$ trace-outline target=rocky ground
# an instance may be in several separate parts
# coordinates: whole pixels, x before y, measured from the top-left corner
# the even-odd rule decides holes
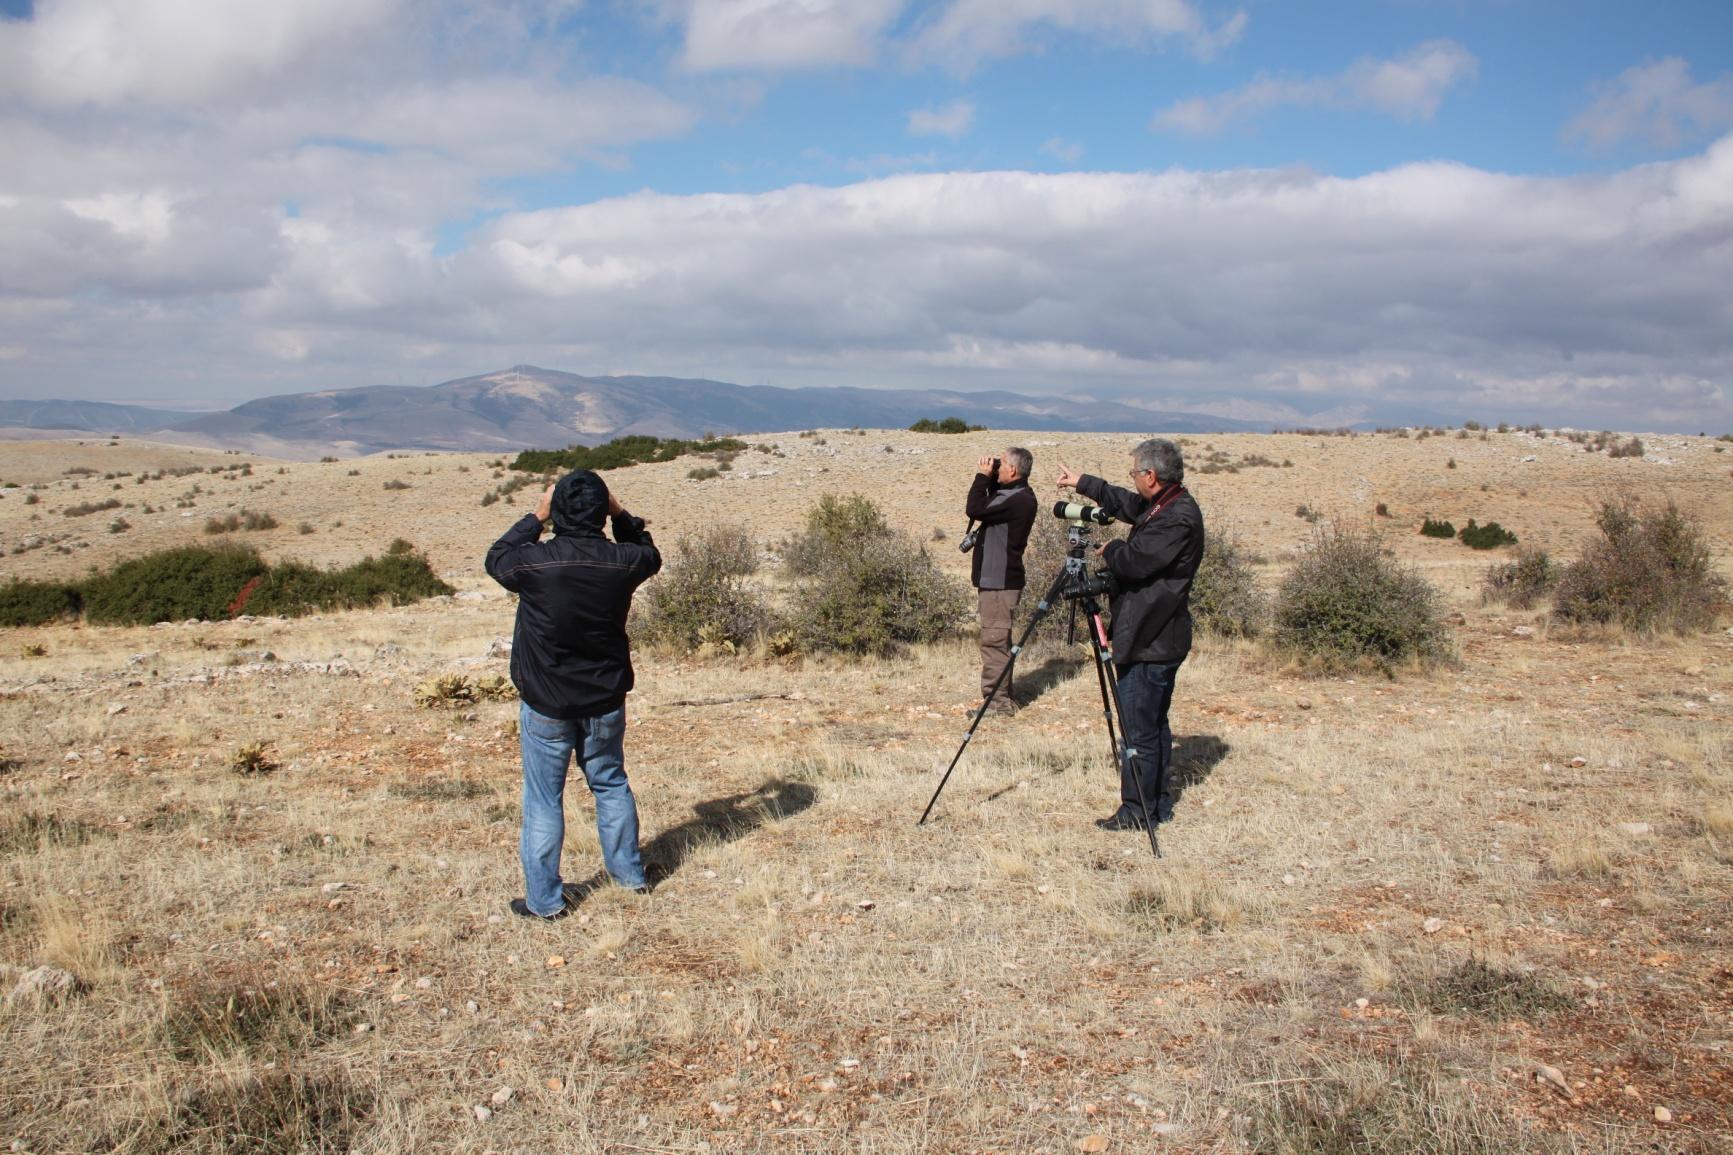
[[[0,447],[0,479],[47,486],[0,497],[4,575],[66,575],[200,533],[205,517],[242,506],[273,512],[281,528],[248,535],[271,555],[342,563],[401,535],[425,547],[459,594],[416,606],[299,619],[7,630],[0,652],[0,952],[7,1045],[0,1053],[0,1139],[23,1151],[85,1150],[1720,1151],[1733,1127],[1733,977],[1726,958],[1733,889],[1732,635],[1654,640],[1576,633],[1477,600],[1484,555],[1411,535],[1422,514],[1493,520],[1568,556],[1606,493],[1670,494],[1703,516],[1726,568],[1729,460],[1706,438],[1649,439],[1651,459],[1607,459],[1559,438],[1489,437],[1197,438],[1188,450],[1204,508],[1263,555],[1267,585],[1312,527],[1295,508],[1389,524],[1391,547],[1446,591],[1460,663],[1398,678],[1307,678],[1253,644],[1204,641],[1183,671],[1174,716],[1184,793],[1158,862],[1143,841],[1094,830],[1114,796],[1093,678],[1076,654],[1044,649],[1021,675],[1028,708],[982,728],[926,827],[914,822],[965,729],[975,677],[966,640],[880,661],[642,654],[627,755],[660,885],[646,901],[600,886],[562,923],[528,926],[504,909],[517,890],[515,703],[481,694],[418,703],[417,689],[443,675],[478,684],[503,673],[512,606],[479,572],[479,555],[534,491],[482,508],[494,470],[475,456],[277,464],[135,481],[195,451],[37,443]],[[672,542],[713,521],[746,522],[768,548],[821,492],[867,492],[920,537],[963,528],[955,509],[975,455],[1007,437],[828,432],[767,438],[718,481],[685,482],[690,461],[621,471],[616,486]],[[1026,436],[1039,461],[1122,474],[1124,438]],[[595,839],[581,787],[572,796],[568,875],[593,882]],[[135,504],[119,534],[63,508],[112,493]],[[1274,462],[1203,473],[1209,453]],[[12,553],[27,537],[72,527],[64,541]]]

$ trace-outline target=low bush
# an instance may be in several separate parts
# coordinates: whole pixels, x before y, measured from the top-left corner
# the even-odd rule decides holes
[[[1502,603],[1517,609],[1527,609],[1553,589],[1558,577],[1558,567],[1544,550],[1523,548],[1512,561],[1491,566],[1482,578],[1482,601]]]
[[[243,776],[260,776],[272,773],[280,768],[280,763],[271,755],[269,742],[259,741],[238,748],[230,757],[229,766],[231,771]]]
[[[1633,436],[1623,443],[1611,444],[1606,449],[1607,456],[1611,458],[1622,458],[1626,457],[1639,458],[1644,457],[1645,447],[1640,438]]]
[[[66,507],[63,512],[65,516],[72,517],[85,516],[95,513],[120,508],[123,503],[117,499],[110,498],[97,502],[88,502]]]
[[[105,573],[94,576],[82,584],[83,608],[88,620],[96,624],[148,624],[189,619],[213,620],[229,616],[228,607],[244,586],[269,571],[265,562],[252,547],[219,544],[210,546],[194,545],[161,551],[124,562]]]
[[[562,450],[526,450],[519,453],[509,467],[514,470],[538,474],[577,469],[603,470],[626,467],[642,463],[670,462],[684,455],[743,451],[750,447],[746,442],[733,438],[707,437],[701,440],[660,439],[652,436],[632,435],[615,439],[594,447],[574,445]]]
[[[1268,620],[1269,602],[1254,573],[1252,553],[1231,532],[1211,534],[1190,592],[1190,608],[1197,627],[1203,632],[1221,637],[1254,637],[1263,630]]]
[[[394,606],[411,604],[427,598],[452,594],[455,590],[436,575],[426,557],[404,541],[400,550],[395,542],[391,551],[381,557],[368,557],[346,568],[322,570],[300,562],[284,562],[271,569],[235,614],[243,608],[255,614],[295,616],[317,611],[363,608],[384,602]]]
[[[1455,526],[1448,520],[1433,520],[1427,514],[1419,532],[1423,536],[1441,539],[1452,539],[1456,537],[1457,531]]]
[[[1333,525],[1316,532],[1278,589],[1274,615],[1274,639],[1278,646],[1329,668],[1350,668],[1368,664],[1388,672],[1401,662],[1435,663],[1448,659],[1450,648],[1438,593],[1421,575],[1398,565],[1384,554],[1374,533]]]
[[[781,548],[783,559],[790,573],[796,577],[808,577],[819,573],[839,554],[846,553],[852,543],[888,536],[893,532],[882,513],[868,497],[856,494],[842,497],[826,494],[807,513],[806,526],[802,533],[784,542]]]
[[[964,586],[941,572],[924,547],[905,534],[890,530],[877,506],[860,494],[842,499],[826,496],[809,512],[806,532],[785,547],[784,554],[797,579],[790,627],[803,650],[882,654],[894,652],[907,644],[929,642],[956,635],[971,615]]]
[[[1478,526],[1473,518],[1460,530],[1457,536],[1460,541],[1471,548],[1479,550],[1486,550],[1517,543],[1517,535],[1505,529],[1495,521]]]
[[[954,416],[949,416],[936,421],[929,418],[922,418],[913,423],[908,429],[913,432],[924,433],[956,434],[985,431],[986,426],[969,424]]]
[[[392,552],[340,569],[324,570],[292,560],[271,568],[253,548],[236,544],[196,545],[161,551],[128,561],[65,591],[58,603],[43,590],[18,590],[16,603],[30,608],[58,605],[81,609],[93,624],[142,624],[190,619],[217,620],[248,613],[295,616],[318,611],[367,607],[385,601],[397,606],[454,592],[432,570],[426,558],[406,542],[393,543]],[[0,607],[5,607],[8,590],[0,590]]]
[[[1579,559],[1568,566],[1559,577],[1554,602],[1556,615],[1574,623],[1615,624],[1642,633],[1669,631],[1688,634],[1712,625],[1726,595],[1726,582],[1714,572],[1704,528],[1696,517],[1684,513],[1672,501],[1661,507],[1606,502],[1595,518],[1600,536],[1590,541]]]
[[[82,607],[82,597],[78,587],[62,583],[28,580],[14,578],[0,587],[0,626],[9,628],[42,625],[64,618],[77,616]]]
[[[277,528],[279,523],[275,517],[268,513],[242,510],[224,515],[218,515],[208,518],[203,528],[205,533],[213,535],[229,532],[246,531],[261,531]]]
[[[690,470],[687,475],[688,480],[701,481],[713,479],[721,476],[721,470],[713,467],[703,467]]]
[[[677,542],[671,559],[656,581],[647,586],[640,632],[650,640],[692,651],[707,645],[732,651],[746,646],[771,623],[771,611],[763,596],[749,583],[758,566],[758,547],[744,527],[721,525]]]

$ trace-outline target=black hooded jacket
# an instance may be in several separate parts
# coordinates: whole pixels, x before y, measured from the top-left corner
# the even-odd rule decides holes
[[[541,715],[564,720],[594,717],[618,708],[634,685],[626,623],[634,590],[661,568],[661,558],[642,520],[623,512],[612,517],[613,542],[602,533],[609,499],[606,484],[589,470],[576,470],[560,479],[552,500],[553,538],[540,542],[541,523],[532,512],[515,524],[490,548],[486,556],[486,570],[502,587],[520,594],[509,672],[525,703]]]
[[[1086,474],[1076,485],[1077,492],[1094,501],[1102,509],[1134,527],[1125,540],[1108,542],[1102,559],[1117,581],[1117,592],[1110,597],[1112,654],[1115,663],[1182,661],[1189,653],[1192,642],[1192,619],[1189,607],[1189,593],[1206,545],[1202,512],[1189,492],[1164,490],[1152,499]]]

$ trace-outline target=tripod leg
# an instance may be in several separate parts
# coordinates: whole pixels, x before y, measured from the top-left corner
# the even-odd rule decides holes
[[[1068,577],[1063,567],[1046,594],[1037,605],[1022,635],[1011,648],[1011,660],[1000,673],[980,707],[976,712],[969,728],[916,825],[924,825],[948,780],[987,713],[989,707],[1013,669],[1018,655],[1024,648],[1042,620],[1052,608],[1053,599],[1057,596]]]
[[[1142,779],[1134,764],[1139,752],[1130,745],[1128,737],[1121,750],[1121,772],[1131,777],[1136,788],[1139,802],[1144,814],[1152,854],[1158,859],[1162,857],[1156,833],[1157,815],[1145,792]],[[1121,735],[1130,734],[1125,726],[1123,705],[1119,694],[1117,676],[1105,654],[1098,650],[1097,654],[1105,684],[1109,691],[1113,710],[1119,717]],[[1099,628],[1099,608],[1092,602],[1085,605],[1095,626]],[[1157,799],[1160,795],[1162,767],[1160,761],[1160,750],[1158,741],[1156,754],[1158,761]]]
[[[1110,756],[1115,767],[1120,764],[1122,743],[1116,729],[1113,713],[1112,693],[1109,687],[1109,674],[1107,668],[1110,664],[1110,651],[1101,639],[1105,637],[1101,632],[1101,623],[1098,615],[1089,615],[1088,621],[1091,629],[1091,636],[1088,643],[1097,674],[1107,732],[1110,744]]]

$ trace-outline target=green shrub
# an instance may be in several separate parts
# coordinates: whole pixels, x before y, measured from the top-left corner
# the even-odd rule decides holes
[[[1671,502],[1660,508],[1606,502],[1595,519],[1600,533],[1560,575],[1554,601],[1556,614],[1564,620],[1581,623],[1615,624],[1643,633],[1666,631],[1690,633],[1712,625],[1726,591],[1725,582],[1713,570],[1708,544],[1700,521]]]
[[[1490,566],[1482,580],[1482,601],[1487,602],[1501,602],[1517,609],[1529,609],[1540,598],[1552,590],[1558,579],[1558,568],[1544,550],[1523,548],[1513,561]]]
[[[743,647],[768,626],[771,616],[767,602],[748,582],[758,568],[758,547],[744,527],[712,526],[697,536],[678,541],[672,558],[657,580],[647,587],[641,631],[648,639],[691,650],[707,645],[732,650]]]
[[[1452,539],[1456,537],[1457,531],[1453,524],[1447,520],[1434,520],[1427,515],[1420,530],[1421,536],[1443,539]]]
[[[701,481],[713,479],[721,476],[721,470],[713,467],[701,467],[690,470],[687,475],[688,480]]]
[[[229,607],[249,583],[267,573],[267,566],[254,549],[238,545],[222,544],[211,546],[194,545],[161,551],[121,563],[110,571],[88,579],[83,586],[83,606],[86,617],[94,624],[142,624],[189,619],[213,620],[229,617]]]
[[[783,552],[797,578],[791,628],[802,650],[887,654],[907,644],[934,641],[957,634],[971,615],[967,595],[960,583],[941,572],[924,548],[907,535],[890,530],[876,506],[866,497],[855,495],[841,499],[826,496],[809,512],[807,530]]]
[[[1494,520],[1482,526],[1477,524],[1473,518],[1459,531],[1458,537],[1461,542],[1473,549],[1486,550],[1516,543],[1517,537],[1514,533],[1505,529]]]
[[[784,542],[780,552],[792,576],[803,577],[818,575],[837,556],[847,552],[853,543],[889,536],[892,532],[882,513],[869,498],[857,493],[842,497],[826,494],[808,511],[805,530],[794,538]]]
[[[273,568],[235,611],[265,615],[298,616],[317,611],[365,608],[384,602],[394,606],[411,604],[429,597],[449,595],[455,591],[433,572],[427,558],[407,542],[398,538],[383,557],[368,557],[346,568],[324,570],[299,562],[284,562]]]
[[[78,614],[82,606],[82,596],[77,586],[52,582],[25,580],[15,578],[0,587],[0,627],[8,628],[41,625]]]
[[[1449,657],[1448,633],[1441,620],[1439,594],[1423,577],[1385,557],[1375,534],[1334,525],[1316,532],[1280,586],[1275,607],[1275,640],[1279,646],[1331,668],[1370,664],[1387,672],[1399,663],[1413,660],[1429,665]]]
[[[1267,622],[1269,611],[1268,598],[1256,581],[1251,553],[1230,531],[1209,535],[1205,553],[1190,591],[1190,608],[1197,627],[1204,632],[1222,637],[1254,637],[1262,631]]]
[[[141,624],[188,619],[219,620],[244,613],[295,616],[317,611],[367,607],[385,601],[397,606],[454,592],[433,573],[427,559],[400,538],[382,558],[369,557],[345,569],[323,570],[296,561],[269,567],[253,548],[231,544],[185,547],[144,555],[91,578],[67,596],[82,596],[83,613],[94,624]]]
[[[596,447],[574,445],[562,450],[527,450],[520,452],[511,464],[513,470],[539,474],[583,468],[597,471],[631,466],[640,463],[656,463],[673,461],[684,455],[743,451],[749,447],[746,442],[733,438],[707,438],[699,440],[660,439],[652,436],[633,435],[614,439]]]
[[[929,418],[919,419],[909,427],[910,431],[922,433],[956,434],[985,431],[987,427],[980,425],[971,425],[954,416],[949,416],[937,421]]]

